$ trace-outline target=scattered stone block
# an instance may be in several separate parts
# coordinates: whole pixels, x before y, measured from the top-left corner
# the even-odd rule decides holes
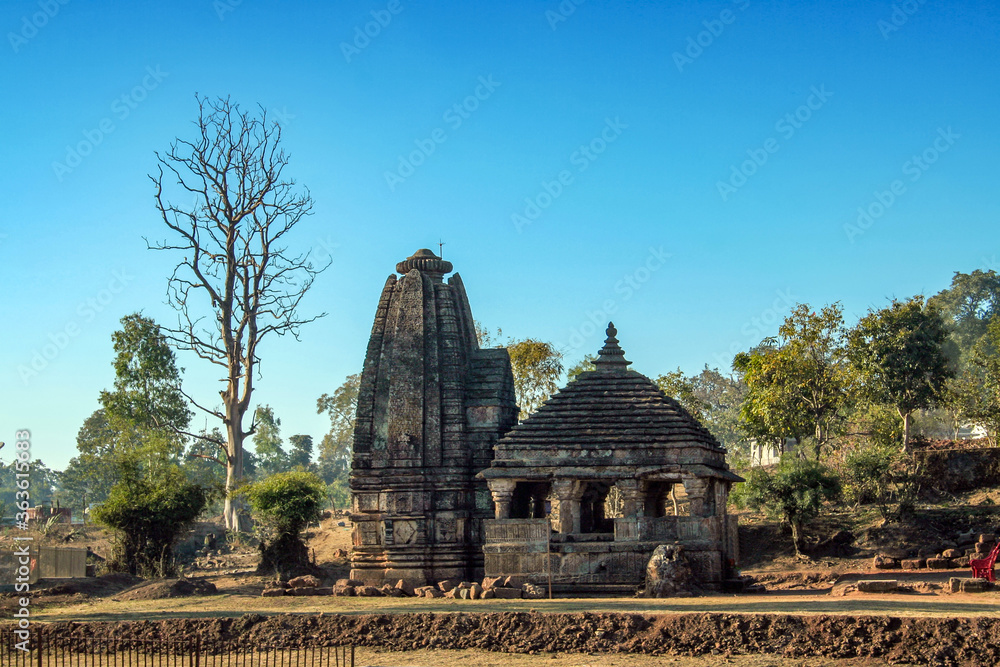
[[[543,587],[530,583],[525,583],[522,587],[522,597],[526,599],[543,599],[547,597],[546,591]]]
[[[525,577],[517,575],[510,575],[505,578],[503,585],[505,587],[519,589],[526,583],[529,583]]]
[[[920,558],[914,559],[906,559],[901,561],[900,564],[901,568],[909,570],[914,569],[924,569],[926,566],[926,559]]]
[[[394,588],[400,591],[407,596],[414,596],[414,588],[412,584],[404,579],[399,579],[396,584]]]
[[[495,596],[494,589],[489,589],[483,591],[481,595],[481,599],[493,599]]]
[[[262,597],[279,597],[285,595],[285,588],[267,588],[262,591]]]
[[[477,583],[473,583],[470,588],[470,599],[480,599],[483,592],[483,588]]]
[[[430,598],[442,598],[445,594],[440,591],[438,588],[428,587],[425,591],[423,597]]]
[[[305,576],[296,577],[288,581],[288,585],[292,588],[314,588],[320,586],[321,582],[317,577],[310,575],[303,575]]]
[[[369,597],[376,597],[384,595],[379,589],[373,586],[367,585],[355,589],[358,596]]]
[[[521,599],[522,595],[521,589],[509,588],[498,588],[489,589],[497,599]]]
[[[898,560],[889,556],[880,553],[875,556],[873,560],[873,569],[898,569],[900,565]]]
[[[997,536],[994,534],[981,534],[978,541],[979,543],[986,544],[990,545],[990,548],[997,542]],[[987,554],[990,549],[986,549]]]
[[[326,595],[328,596],[333,594],[333,587],[316,587],[314,595]]]
[[[335,583],[335,585],[340,586],[360,587],[366,585],[362,582],[357,580],[351,579],[338,579]]]
[[[955,566],[953,560],[948,558],[927,558],[926,564],[929,569],[953,569]]]
[[[957,568],[965,568],[969,567],[970,562],[970,558],[966,556],[954,559],[954,563]]]
[[[443,597],[449,599],[456,599],[459,589],[456,587],[443,592]]]
[[[964,554],[960,550],[952,548],[954,549],[947,549],[942,552],[942,557],[947,558],[961,558]]]
[[[482,587],[485,591],[493,588],[502,584],[503,577],[484,577],[482,583]]]
[[[437,586],[442,592],[446,592],[454,589],[459,585],[460,581],[456,579],[449,579],[438,582]]]
[[[948,584],[948,588],[951,593],[956,593],[960,592],[962,579],[958,577],[950,577]]]
[[[471,589],[465,588],[456,588],[457,594],[458,599],[471,599]]]
[[[989,590],[991,584],[986,579],[978,578],[974,578],[970,579],[961,579],[961,592],[966,593],[980,593]]]
[[[898,589],[898,584],[897,580],[863,580],[858,582],[857,588],[859,592],[877,593],[891,592]]]
[[[288,594],[296,596],[306,596],[315,595],[316,587],[306,587],[298,586],[287,590]]]
[[[337,596],[354,596],[358,594],[358,590],[355,586],[341,585],[338,584],[332,587],[331,594]]]

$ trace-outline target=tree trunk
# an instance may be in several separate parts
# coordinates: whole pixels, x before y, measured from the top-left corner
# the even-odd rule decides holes
[[[241,426],[242,422],[238,402],[226,406],[228,422],[227,428],[228,434],[226,465],[226,480],[224,514],[226,528],[230,531],[243,532],[248,528],[243,503],[232,495],[234,490],[239,486],[244,476],[243,463],[243,434]]]
[[[799,521],[792,520],[790,523],[792,531],[792,535],[793,543],[796,555],[802,555],[802,546],[803,548],[801,528]]]
[[[909,445],[910,441],[911,423],[911,411],[904,414],[901,413],[903,421],[903,453],[910,453],[911,450]]]

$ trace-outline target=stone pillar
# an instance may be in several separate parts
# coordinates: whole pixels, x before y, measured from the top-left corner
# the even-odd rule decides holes
[[[502,479],[488,480],[488,484],[495,506],[495,519],[509,519],[511,512],[512,497],[516,484],[516,480]]]
[[[690,515],[693,517],[703,517],[712,516],[714,513],[712,506],[714,501],[710,496],[710,480],[706,478],[685,478],[683,482],[685,490],[688,495],[690,504]]]
[[[570,533],[579,533],[581,529],[581,516],[580,505],[585,486],[583,482],[571,479],[556,479],[552,485],[553,494],[558,504],[558,523],[556,527],[557,532],[565,534]]]
[[[645,515],[645,502],[646,486],[645,482],[635,479],[617,480],[616,485],[621,495],[623,502],[623,507],[622,514],[624,518],[630,518],[641,517]]]

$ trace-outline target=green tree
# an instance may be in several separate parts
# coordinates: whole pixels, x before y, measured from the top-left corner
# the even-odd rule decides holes
[[[281,147],[281,127],[262,108],[259,116],[244,111],[227,98],[211,100],[197,96],[199,114],[192,140],[176,139],[165,154],[158,154],[158,172],[150,177],[155,189],[155,203],[171,238],[147,245],[151,249],[173,252],[181,258],[168,281],[168,302],[178,313],[178,324],[164,331],[173,343],[217,367],[223,384],[220,409],[192,401],[193,405],[219,420],[226,433],[226,527],[240,531],[246,526],[231,494],[244,477],[244,440],[254,432],[244,426],[259,372],[263,341],[277,335],[290,334],[296,337],[301,326],[319,318],[300,315],[299,307],[317,275],[330,265],[318,266],[305,254],[289,250],[290,233],[311,211],[313,202],[309,193],[283,174],[289,158]]]
[[[746,438],[741,426],[740,410],[746,393],[746,387],[739,378],[732,375],[724,375],[717,369],[710,369],[706,366],[698,375],[689,377],[693,387],[693,395],[702,405],[701,419],[704,425],[729,452],[739,455],[747,455]]]
[[[990,321],[985,333],[975,346],[968,364],[969,375],[974,375],[976,379],[968,383],[966,391],[970,394],[962,399],[964,410],[963,416],[971,423],[981,425],[986,428],[995,445],[1000,428],[1000,313]]]
[[[557,382],[564,370],[561,361],[562,355],[551,343],[529,338],[521,340],[510,340],[506,346],[510,356],[516,396],[520,410],[520,419],[524,419],[540,407],[558,388]]]
[[[893,300],[890,306],[883,309],[870,311],[848,335],[848,352],[850,360],[857,371],[862,395],[870,401],[894,406],[903,423],[903,450],[909,452],[912,413],[930,407],[942,396],[947,380],[955,374],[945,350],[945,340],[949,332],[935,307],[925,307],[922,295],[905,301]]]
[[[770,517],[790,524],[796,555],[804,552],[804,526],[819,514],[824,502],[839,499],[840,485],[838,478],[826,467],[815,461],[800,458],[786,453],[773,471],[760,467],[751,468],[745,481],[736,488],[734,501],[756,510],[762,510]]]
[[[253,443],[260,475],[267,476],[287,471],[289,466],[288,456],[283,447],[280,432],[281,420],[275,416],[272,408],[268,404],[257,408],[254,414],[253,437]]]
[[[127,572],[134,575],[159,577],[172,575],[175,570],[173,548],[182,531],[194,521],[206,505],[207,495],[203,488],[189,481],[176,465],[152,472],[141,470],[138,465],[123,466],[121,479],[114,485],[108,497],[93,513],[97,522],[115,531],[116,541],[114,555],[107,561],[110,571]]]
[[[330,420],[330,429],[320,442],[317,467],[321,478],[328,484],[346,490],[353,456],[353,439],[361,374],[351,374],[332,394],[323,394],[317,401],[317,414],[326,413]]]
[[[111,463],[117,459],[116,451],[117,431],[111,427],[105,411],[102,407],[90,415],[78,431],[77,438],[78,455],[72,458],[62,474],[62,486],[71,506],[85,508],[90,504],[103,501],[108,495],[117,478],[116,466]]]
[[[111,426],[119,431],[132,427],[172,434],[187,428],[192,414],[180,389],[180,371],[177,366],[175,355],[161,329],[153,320],[137,312],[121,318],[122,328],[112,334],[113,345],[116,355],[114,360],[115,378],[113,391],[101,391],[100,400]]]
[[[949,329],[950,335],[956,345],[957,355],[964,360],[971,356],[977,343],[987,334],[987,329],[991,320],[1000,313],[1000,275],[993,271],[974,270],[971,274],[956,272],[949,287],[929,299],[928,304],[939,311]]]
[[[851,375],[846,359],[842,310],[839,304],[827,305],[817,314],[806,304],[798,304],[779,329],[779,338],[771,344],[762,345],[749,352],[736,355],[733,368],[740,373],[748,391],[741,411],[747,434],[757,439],[782,442],[787,438],[812,442],[814,457],[818,460],[824,447],[844,420],[844,411],[848,404]]]
[[[137,313],[120,318],[121,328],[112,334],[115,377],[113,389],[100,392],[99,399],[102,407],[87,418],[77,435],[78,455],[72,459],[63,475],[64,496],[73,505],[81,507],[104,500],[112,487],[121,477],[123,466],[139,465],[147,471],[175,464],[184,447],[184,439],[180,432],[187,428],[191,415],[180,388],[180,370],[177,366],[174,353],[159,327],[153,320]]]
[[[885,444],[869,440],[849,447],[844,452],[839,471],[847,500],[856,506],[862,504],[875,504],[882,518],[887,521],[897,520],[906,515],[912,510],[917,495],[919,475],[913,458],[900,451],[894,444]]]
[[[658,376],[655,381],[657,385],[667,396],[675,399],[694,417],[700,421],[704,421],[704,413],[708,407],[697,394],[694,379],[684,375],[680,368]]]
[[[567,371],[567,381],[571,381],[575,379],[583,372],[596,370],[596,366],[592,362],[597,359],[597,356],[593,354],[586,354],[583,359],[573,366]]]
[[[276,474],[259,481],[243,486],[240,491],[249,501],[254,517],[261,529],[261,560],[258,571],[264,573],[273,572],[288,573],[296,568],[308,566],[308,552],[299,534],[311,522],[318,520],[326,489],[321,479],[312,473],[297,471]]]
[[[955,438],[960,427],[969,424],[985,425],[993,438],[997,432],[986,423],[992,420],[995,425],[998,420],[989,416],[991,387],[983,360],[983,352],[989,350],[988,331],[990,323],[1000,312],[1000,275],[993,271],[976,270],[969,274],[956,272],[949,288],[930,298],[929,303],[940,311],[949,331],[949,340],[952,344],[947,350],[954,363],[955,375],[948,380],[940,401],[941,406],[950,416],[950,426]]]
[[[312,458],[314,447],[312,437],[308,435],[298,434],[289,437],[290,450],[288,454],[288,465],[290,469],[296,469],[307,471],[312,467]]]

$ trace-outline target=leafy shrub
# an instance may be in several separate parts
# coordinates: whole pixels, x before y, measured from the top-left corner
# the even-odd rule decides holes
[[[203,488],[188,481],[177,467],[161,470],[157,475],[141,475],[133,470],[113,486],[106,501],[93,511],[94,519],[99,523],[114,530],[116,534],[115,550],[107,565],[110,572],[125,572],[140,576],[169,576],[175,572],[173,548],[182,531],[195,520],[207,503],[207,495]]]
[[[734,501],[736,505],[764,511],[769,517],[790,523],[796,553],[802,553],[803,539],[802,530],[805,524],[819,514],[825,501],[838,499],[841,492],[840,481],[833,472],[818,462],[799,458],[787,452],[773,471],[762,467],[752,468],[746,476],[746,482],[737,486]]]
[[[308,565],[308,553],[300,537],[301,532],[311,521],[318,521],[326,494],[327,487],[317,475],[308,472],[294,471],[275,474],[262,480],[242,487],[239,493],[248,499],[261,537],[261,561],[258,571],[283,573]]]

